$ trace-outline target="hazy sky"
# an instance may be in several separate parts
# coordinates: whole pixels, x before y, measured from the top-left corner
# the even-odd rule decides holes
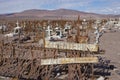
[[[68,9],[78,10],[81,11],[90,12],[104,14],[120,14],[120,0],[0,0],[0,14],[7,13],[19,12],[24,10],[31,9],[44,9],[51,10],[63,8]]]

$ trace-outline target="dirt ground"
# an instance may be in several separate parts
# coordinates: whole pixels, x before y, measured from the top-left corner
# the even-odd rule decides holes
[[[111,71],[111,75],[109,77],[110,79],[108,80],[120,80],[120,29],[115,32],[112,32],[104,33],[100,39],[100,47],[106,51],[104,55],[101,56],[106,57],[106,59],[110,60],[111,64],[115,66],[114,70]]]

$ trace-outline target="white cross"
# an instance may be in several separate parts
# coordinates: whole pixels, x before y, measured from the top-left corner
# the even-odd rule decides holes
[[[50,26],[48,26],[46,31],[48,36],[49,37],[50,37],[52,29],[51,31]]]
[[[19,25],[19,22],[17,20],[16,24],[18,28]]]

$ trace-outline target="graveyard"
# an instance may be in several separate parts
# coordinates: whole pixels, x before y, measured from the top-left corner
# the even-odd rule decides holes
[[[119,66],[120,68],[119,61],[118,63],[120,57],[119,52],[119,35],[120,31],[119,20],[112,19],[82,19],[79,15],[76,20],[62,20],[64,19],[58,20],[15,20],[7,21],[9,20],[2,21],[1,19],[0,24],[1,24],[0,29],[0,37],[1,35],[0,42],[0,76],[7,77],[18,80],[112,80],[116,78],[116,80],[120,78],[120,71]],[[2,24],[5,23],[6,21],[6,24]]]

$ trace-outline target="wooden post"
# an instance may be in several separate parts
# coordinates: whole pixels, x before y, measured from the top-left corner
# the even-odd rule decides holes
[[[79,64],[77,64],[77,67],[79,75],[79,79],[82,80],[82,76],[81,69],[81,65]]]
[[[18,34],[19,36],[19,45],[20,43],[20,33]]]
[[[3,53],[4,49],[3,51],[4,47],[4,40],[2,40],[1,43],[1,62],[3,59]]]
[[[94,80],[94,66],[95,65],[91,64],[92,72],[92,79],[90,80]]]
[[[17,57],[16,56],[15,51],[15,47],[16,46],[12,45],[12,50],[13,58]]]
[[[45,48],[45,31],[43,31],[42,33],[43,37],[42,35],[43,39],[43,45],[44,43],[43,47]]]

